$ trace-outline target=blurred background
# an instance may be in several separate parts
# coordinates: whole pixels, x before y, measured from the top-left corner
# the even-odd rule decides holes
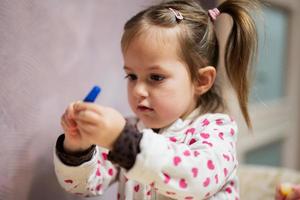
[[[122,69],[122,57],[120,49],[120,40],[124,23],[138,11],[160,1],[156,0],[92,0],[88,1],[72,0],[0,0],[0,165],[0,200],[71,199],[81,199],[65,193],[58,184],[54,173],[52,156],[53,148],[57,138],[62,132],[60,125],[60,117],[69,103],[83,98],[93,85],[100,85],[103,90],[97,102],[117,109],[127,116],[132,114],[127,103],[126,86]],[[257,17],[260,38],[259,45],[259,56],[251,93],[250,112],[254,127],[252,133],[247,130],[240,114],[235,97],[228,85],[227,98],[234,116],[241,125],[238,146],[240,165],[250,165],[269,166],[300,171],[300,88],[300,61],[300,0],[271,0],[263,2],[267,5],[263,9],[262,17]],[[220,42],[224,46],[231,21],[223,15],[217,22]],[[115,184],[103,197],[94,199],[116,199]],[[200,0],[205,8],[213,8],[222,1]]]

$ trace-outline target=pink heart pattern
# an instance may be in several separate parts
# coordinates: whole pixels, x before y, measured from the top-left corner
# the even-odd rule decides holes
[[[186,180],[184,179],[180,179],[179,184],[180,187],[182,188],[186,188],[187,186]]]
[[[223,124],[223,120],[221,119],[217,119],[216,122],[217,125],[222,125]]]
[[[230,131],[231,136],[233,136],[235,133],[234,129],[231,128]]]
[[[170,176],[168,174],[164,173],[163,174],[165,178],[164,183],[168,184],[168,183],[170,180]]]
[[[107,156],[108,154],[104,152],[103,151],[102,156],[103,160],[107,160]]]
[[[200,133],[200,136],[205,139],[207,139],[211,136],[207,133]]]
[[[197,140],[193,138],[192,138],[189,143],[189,145],[190,145],[194,144]]]
[[[108,171],[108,174],[111,176],[113,176],[113,169],[111,167]]]
[[[181,161],[181,158],[179,156],[175,156],[173,159],[173,162],[175,166],[178,166]]]
[[[96,172],[96,176],[101,176],[101,173],[99,168],[97,168]]]
[[[135,192],[138,192],[139,190],[139,186],[140,188],[139,184],[135,185],[134,188]]]
[[[232,189],[229,187],[228,186],[225,190],[226,192],[230,194],[231,192],[232,194]]]
[[[208,176],[203,183],[203,186],[206,187],[210,184],[210,178]]]
[[[98,184],[95,189],[97,190],[95,191],[100,191],[102,186],[102,184]]]
[[[211,147],[214,145],[212,143],[207,141],[204,141],[201,143],[209,145]]]
[[[221,140],[224,140],[224,133],[222,132],[220,132],[219,135],[218,135]]]
[[[187,130],[185,134],[194,134],[195,130],[195,128],[191,128]]]
[[[201,154],[196,150],[193,152],[195,157],[196,157]]]
[[[224,159],[228,161],[230,161],[230,157],[228,155],[224,154],[223,155]]]
[[[228,172],[227,168],[224,168],[224,172],[225,178],[227,176]]]
[[[193,177],[195,177],[193,178],[197,177],[198,173],[198,169],[196,168],[192,168]]]
[[[186,150],[182,153],[186,156],[190,156],[191,155],[189,150]]]
[[[216,173],[215,177],[215,181],[217,185],[219,181],[218,179],[218,175]]]
[[[147,193],[147,196],[150,196],[151,195],[151,191],[150,189]]]
[[[211,133],[216,133],[218,137],[222,140],[227,139],[228,134],[224,138],[224,133],[220,132],[216,129],[210,133],[204,132],[198,133],[194,136],[200,136],[205,141],[199,141],[213,148],[212,140],[208,139],[213,136],[216,137]],[[220,182],[219,180],[218,173],[202,180],[203,187],[208,187],[212,183],[218,184]],[[200,152],[196,150],[182,150],[183,156],[190,156],[192,155],[197,158],[200,154]],[[178,167],[184,160],[182,160],[181,155],[179,156],[173,156],[173,164]],[[187,188],[189,184],[185,178],[181,178],[178,183],[180,188]],[[195,167],[192,167],[190,172],[194,179],[195,178],[200,177],[199,173],[199,169]],[[210,170],[215,170],[216,168],[215,164],[214,164],[213,160],[207,160],[206,166]],[[163,172],[164,180],[164,184],[169,184],[171,180],[170,174]],[[224,152],[222,155],[225,161],[230,162],[232,154]],[[98,166],[96,172],[96,176],[101,176],[100,168],[102,160],[97,160]],[[198,141],[199,138],[192,138],[188,141],[181,142],[190,144],[189,145],[193,144]],[[196,128],[189,128],[184,134],[192,134],[196,133]],[[202,121],[202,126],[207,126],[211,123],[207,118]],[[218,119],[214,122],[218,125],[223,125],[225,120],[221,119]],[[137,192],[141,191],[140,185],[138,184],[134,186],[134,191]],[[224,189],[228,193],[232,193],[233,182],[231,186]],[[110,176],[114,176],[114,169],[109,167],[108,172]],[[102,184],[98,184],[96,187],[92,188],[98,191],[102,190]],[[232,137],[235,133],[235,131],[232,127],[229,131],[229,133]],[[175,137],[167,138],[172,142],[179,142]],[[224,174],[226,178],[228,175],[228,168],[223,168]],[[107,160],[107,153],[101,153],[103,160]],[[169,195],[175,195],[175,192],[165,192]],[[191,196],[187,196],[183,199],[195,199]],[[73,181],[69,179],[70,180],[63,180],[67,183],[73,183]],[[150,189],[146,194],[150,196],[152,191]],[[150,184],[154,189],[154,181]],[[206,196],[210,196],[210,193],[207,193]],[[222,126],[218,129],[222,131]],[[218,144],[216,140],[215,146]],[[188,158],[182,157],[186,160]],[[230,145],[234,148],[233,144]]]
[[[175,137],[171,137],[168,139],[172,142],[177,142],[177,139]]]
[[[205,119],[202,121],[202,126],[208,126],[210,124],[209,120]]]
[[[216,169],[215,168],[214,164],[212,160],[208,160],[207,163],[207,165],[208,169],[212,170]]]

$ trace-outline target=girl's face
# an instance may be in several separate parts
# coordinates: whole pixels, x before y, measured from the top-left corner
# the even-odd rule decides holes
[[[132,40],[127,49],[123,54],[125,64],[124,68],[127,75],[128,83],[128,99],[132,110],[145,125],[149,128],[162,128],[167,126],[179,118],[185,118],[196,106],[196,98],[194,86],[191,81],[187,65],[178,57],[178,46],[175,33],[168,31],[164,31],[161,35],[155,33],[150,36],[150,34],[145,33]]]

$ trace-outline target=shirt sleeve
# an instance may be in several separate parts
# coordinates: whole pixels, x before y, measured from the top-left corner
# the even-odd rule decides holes
[[[117,164],[121,167],[124,168],[128,170],[134,165],[137,154],[140,152],[140,141],[143,135],[142,134],[138,132],[137,128],[132,124],[127,122],[122,132],[115,142],[111,151],[109,151],[108,158],[112,163]]]
[[[221,115],[217,117],[214,115],[210,115],[206,118],[200,118],[193,123],[189,129],[185,129],[184,133],[177,133],[185,135],[185,139],[180,142],[163,135],[158,135],[149,129],[143,130],[143,136],[140,142],[140,151],[132,168],[126,172],[126,176],[139,182],[153,186],[158,192],[175,199],[205,199],[215,194],[222,189],[229,180],[231,175],[235,174],[235,170],[237,166],[236,153],[235,147],[237,127],[235,122],[226,115]]]
[[[105,149],[98,146],[97,145],[92,153],[91,159],[84,162],[77,166],[73,166],[62,161],[57,154],[57,148],[55,148],[54,153],[54,165],[55,173],[59,183],[66,191],[76,195],[86,197],[102,195],[105,189],[107,188],[118,179],[119,167],[115,166],[111,162],[107,160],[108,150]]]

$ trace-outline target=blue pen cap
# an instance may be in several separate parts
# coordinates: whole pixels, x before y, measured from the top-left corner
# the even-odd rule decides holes
[[[101,91],[101,88],[98,86],[94,86],[92,89],[84,99],[83,101],[86,102],[91,102],[91,103],[95,101],[98,95]]]

